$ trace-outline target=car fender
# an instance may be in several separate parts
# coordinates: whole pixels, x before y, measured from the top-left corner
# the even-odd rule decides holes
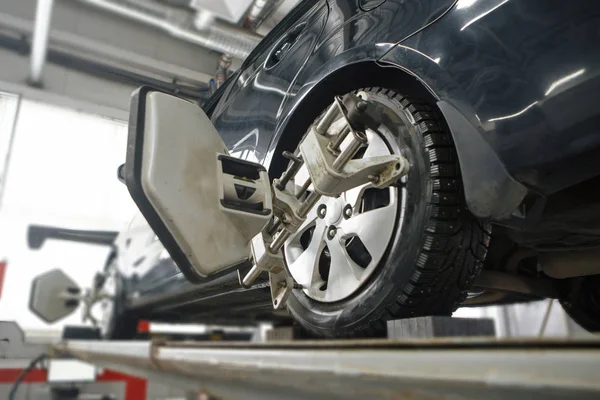
[[[484,137],[484,131],[476,111],[465,95],[461,87],[455,84],[453,77],[439,65],[439,60],[405,45],[396,45],[377,62],[384,66],[392,65],[405,71],[415,77],[436,97],[436,102],[448,125],[457,150],[467,205],[474,215],[481,218],[499,220],[509,218],[523,201],[528,192],[527,188],[512,177],[494,149]]]
[[[293,150],[312,121],[333,99],[336,94],[343,94],[344,86],[355,86],[355,82],[349,82],[342,79],[342,75],[352,75],[356,65],[368,63],[375,63],[377,59],[384,55],[395,46],[392,42],[359,46],[335,56],[324,64],[314,73],[294,96],[287,99],[285,107],[280,113],[280,117],[262,163],[268,167],[271,178],[279,175],[281,167],[278,162],[282,153],[278,150],[282,147],[289,147]]]
[[[579,8],[563,2],[552,4],[544,0],[518,1],[490,0],[475,2],[460,2],[436,22],[396,46],[379,60],[384,65],[394,65],[414,75],[433,92],[450,128],[458,151],[468,205],[476,216],[500,220],[513,215],[512,222],[533,223],[540,214],[545,198],[567,188],[600,175],[600,137],[598,130],[600,91],[600,60],[595,42],[589,39],[591,32],[596,32],[600,17],[599,2],[583,2]],[[521,201],[527,193],[527,201]]]
[[[460,88],[456,87],[452,90],[457,95],[450,100],[440,98],[436,89],[429,82],[446,87],[452,87],[452,81],[442,68],[430,57],[406,46],[387,43],[379,43],[355,48],[332,59],[315,73],[308,84],[303,87],[288,105],[285,116],[278,125],[264,161],[265,165],[269,165],[269,172],[272,178],[278,176],[282,171],[286,164],[279,156],[284,150],[293,150],[312,121],[331,101],[334,96],[362,86],[372,86],[385,85],[385,82],[378,83],[371,81],[361,84],[359,71],[366,65],[370,65],[369,69],[378,68],[382,73],[377,75],[387,80],[394,79],[393,86],[411,86],[411,94],[420,89],[422,95],[437,103],[446,118],[456,145],[465,188],[465,195],[469,209],[477,216],[482,218],[501,219],[508,217],[521,203],[527,192],[524,186],[512,178],[489,144],[485,141],[477,127],[477,119],[473,109],[460,93]],[[422,78],[434,76],[436,81]],[[347,76],[354,76],[353,80],[348,80]]]

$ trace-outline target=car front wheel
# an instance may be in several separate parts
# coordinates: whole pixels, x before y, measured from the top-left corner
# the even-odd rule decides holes
[[[122,277],[116,264],[116,256],[111,254],[105,266],[99,288],[106,296],[96,306],[99,312],[97,317],[100,334],[103,339],[124,340],[134,339],[137,333],[138,318],[125,311],[125,296]]]
[[[363,159],[391,154],[402,154],[410,163],[410,172],[393,187],[378,190],[368,183],[346,192],[337,198],[323,197],[312,210],[302,227],[288,241],[283,249],[288,271],[303,288],[294,290],[288,301],[288,309],[299,323],[314,334],[327,337],[374,336],[385,333],[385,320],[430,315],[450,315],[465,298],[467,290],[480,270],[488,247],[491,226],[474,218],[466,209],[456,152],[447,127],[435,105],[406,97],[390,89],[366,88],[357,91],[358,95],[376,104],[381,116],[381,124],[377,130],[367,129],[368,145],[355,156]],[[298,188],[309,176],[304,166],[294,179]],[[332,129],[345,122],[340,119],[332,125]]]

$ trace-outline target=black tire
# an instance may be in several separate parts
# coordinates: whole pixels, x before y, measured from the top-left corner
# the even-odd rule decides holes
[[[590,332],[600,332],[600,275],[570,279],[567,284],[568,287],[565,294],[560,300],[561,305],[567,314],[580,326]]]
[[[116,261],[116,255],[111,253],[105,267],[105,275],[110,268],[116,268],[116,295],[114,301],[114,311],[111,318],[108,322],[108,326],[105,333],[102,334],[102,338],[108,340],[130,340],[135,338],[137,334],[137,328],[139,319],[125,310],[125,293],[123,285],[123,279],[116,266],[112,264]]]
[[[403,123],[393,134],[402,147],[408,147],[407,157],[412,165],[406,182],[408,195],[404,220],[400,227],[400,212],[395,231],[385,255],[375,271],[363,285],[350,297],[334,303],[323,303],[310,298],[301,290],[294,290],[287,304],[292,316],[305,328],[318,336],[333,337],[353,337],[378,336],[385,334],[386,320],[431,315],[450,315],[466,297],[466,292],[481,269],[489,244],[490,226],[474,218],[465,207],[457,156],[451,136],[445,123],[436,107],[425,102],[404,97],[392,90],[379,88],[363,89],[374,99],[388,106]]]
[[[115,304],[115,313],[111,321],[107,332],[103,337],[103,339],[112,340],[131,340],[136,338],[139,319],[130,313],[125,312],[123,305],[125,300],[121,297]]]

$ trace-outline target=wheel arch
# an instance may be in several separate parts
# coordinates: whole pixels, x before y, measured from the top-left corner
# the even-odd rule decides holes
[[[293,151],[312,122],[331,102],[334,96],[362,87],[382,86],[397,90],[409,96],[419,98],[436,104],[448,125],[457,150],[467,206],[476,217],[495,220],[509,218],[522,203],[528,192],[527,188],[512,177],[494,150],[478,129],[474,110],[464,98],[462,91],[454,85],[449,75],[433,60],[407,47],[396,45],[380,49],[381,56],[356,61],[348,60],[332,60],[325,73],[317,73],[311,84],[304,87],[285,110],[287,115],[279,126],[269,147],[266,163],[271,179],[281,176],[289,161],[282,156],[283,151]],[[443,96],[438,95],[433,87],[444,86]],[[399,59],[407,61],[402,65],[398,64]]]
[[[287,108],[287,116],[282,124],[278,128],[269,147],[270,160],[267,162],[269,175],[273,179],[280,176],[286,168],[288,160],[282,156],[283,151],[293,151],[312,122],[332,101],[334,96],[341,95],[357,88],[382,86],[392,89],[400,90],[407,95],[425,99],[435,104],[437,99],[415,76],[394,66],[389,67],[377,63],[375,59],[370,59],[342,65],[322,77],[314,84],[308,88],[304,88],[296,97],[296,101]]]

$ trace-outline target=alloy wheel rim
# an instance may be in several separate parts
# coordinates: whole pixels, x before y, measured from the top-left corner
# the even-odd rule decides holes
[[[313,207],[300,229],[288,239],[283,249],[288,269],[295,281],[304,287],[303,291],[311,299],[328,303],[343,300],[357,291],[374,272],[384,256],[395,231],[398,213],[404,210],[403,203],[405,199],[403,187],[394,186],[384,189],[375,189],[372,184],[368,183],[344,192],[339,198],[324,197]],[[391,154],[400,150],[392,148],[390,144],[395,142],[388,130],[378,131],[366,130],[369,144],[359,156],[365,158]],[[302,167],[296,176],[294,182],[297,191],[309,176],[306,167]],[[330,131],[334,134],[343,127],[343,121],[339,120],[333,124]],[[345,147],[346,143],[342,143],[341,148]],[[313,190],[312,185],[308,190]]]
[[[99,326],[102,337],[106,337],[109,333],[114,316],[115,310],[115,301],[117,289],[116,272],[114,268],[109,268],[107,272],[107,276],[102,289],[108,296],[100,301],[101,316],[99,322]]]

